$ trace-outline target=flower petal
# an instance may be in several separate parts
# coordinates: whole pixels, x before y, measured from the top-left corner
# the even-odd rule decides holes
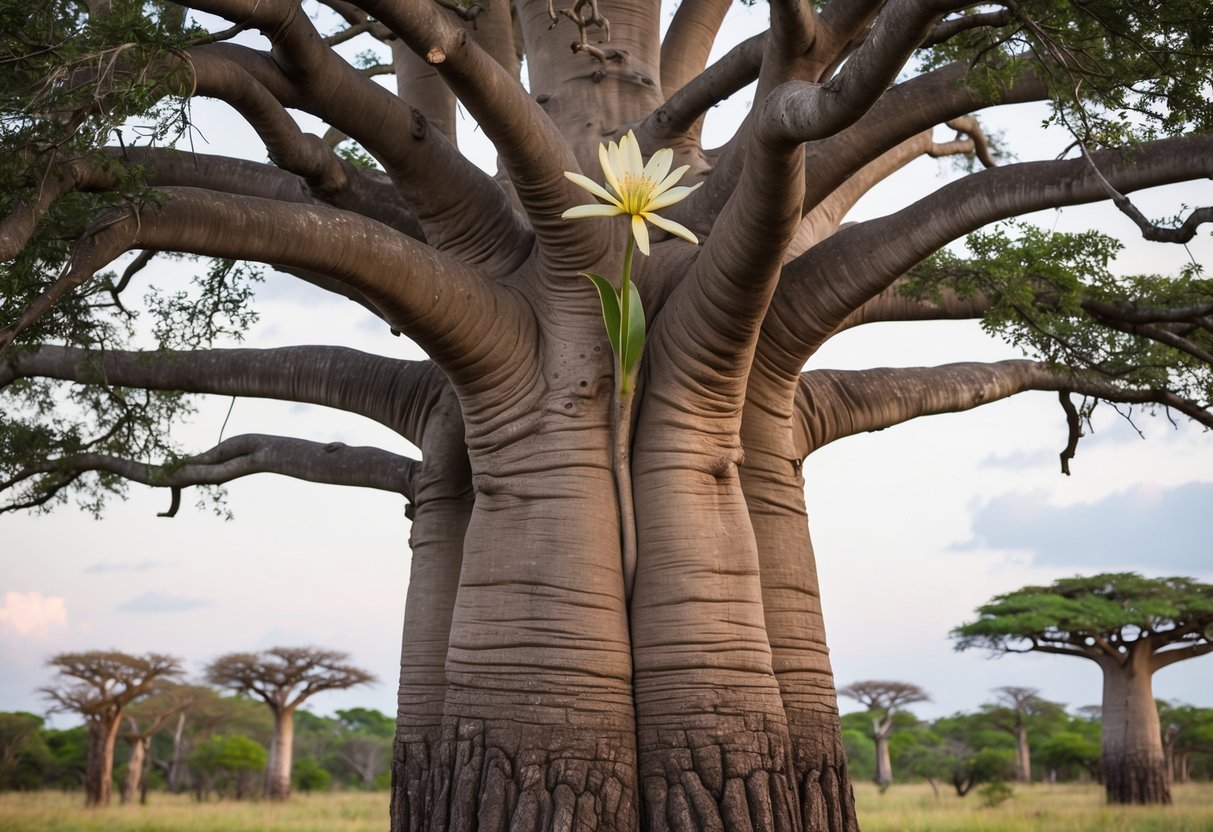
[[[606,184],[613,190],[616,195],[622,195],[619,179],[605,144],[600,144],[599,149],[599,159],[603,172]]]
[[[654,211],[659,210],[674,204],[684,199],[692,192],[702,185],[702,181],[691,186],[681,186],[672,188],[650,200],[645,207],[645,211]]]
[[[625,166],[622,174],[631,174],[636,177],[643,175],[644,165],[639,146],[632,131],[630,129],[620,142],[620,150]]]
[[[649,238],[647,228],[641,215],[632,215],[631,229],[638,247],[642,254],[649,255]]]
[[[606,217],[615,216],[624,213],[623,209],[615,205],[600,204],[596,203],[576,206],[565,211],[561,215],[562,219],[568,219],[592,217]]]
[[[673,151],[668,148],[662,148],[655,152],[644,168],[644,177],[655,183],[662,182],[669,170],[673,160]]]
[[[672,234],[697,245],[698,241],[695,235],[688,229],[678,223],[651,213],[647,213],[642,215],[647,221],[651,222],[656,226]]]
[[[610,142],[607,150],[608,160],[617,184],[623,178],[626,172],[624,156],[619,146],[614,142]],[[622,191],[619,191],[620,196],[622,199]]]
[[[619,205],[619,200],[601,186],[589,178],[577,173],[566,171],[563,173],[567,179],[595,196],[614,204]]]
[[[663,193],[676,184],[686,172],[689,168],[689,165],[683,165],[673,171],[656,185],[651,192],[651,197],[655,197]]]

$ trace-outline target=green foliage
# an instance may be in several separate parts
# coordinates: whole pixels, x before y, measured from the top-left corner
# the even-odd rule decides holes
[[[374,170],[382,170],[382,168],[374,157],[369,154],[362,146],[351,140],[347,140],[336,147],[335,151],[338,156],[356,167]]]
[[[331,788],[332,774],[318,763],[314,757],[309,755],[297,758],[293,761],[292,776],[292,784],[294,788],[304,793],[310,793],[314,791],[326,791]]]
[[[1205,630],[1213,624],[1213,586],[1180,577],[1149,579],[1134,573],[1115,573],[1062,579],[1049,586],[1029,586],[995,598],[977,609],[978,618],[951,631],[958,650],[981,646],[997,651],[1031,649],[1042,643],[1082,648],[1110,639],[1117,645],[1127,644],[1149,633],[1165,639],[1168,632],[1174,635],[1173,641],[1194,644],[1208,641]]]
[[[871,736],[860,730],[844,727],[842,734],[842,739],[851,778],[855,782],[869,781],[874,779],[876,774],[876,765],[875,752]]]
[[[982,805],[988,808],[997,807],[1014,796],[1014,790],[1002,780],[995,780],[987,783],[978,789],[978,795],[981,799]]]
[[[180,290],[164,291],[152,286],[145,300],[155,319],[154,334],[159,349],[203,349],[223,337],[242,341],[244,332],[257,321],[258,316],[249,306],[257,284],[263,281],[264,268],[258,264],[227,260],[211,260],[205,274],[195,276],[192,280],[194,291]]]
[[[185,97],[192,85],[182,51],[200,31],[185,24],[184,7],[159,0],[116,0],[92,15],[83,4],[61,0],[30,4],[16,0],[0,0],[0,176],[0,210],[6,216],[49,191],[67,191],[40,213],[31,238],[16,257],[0,265],[0,330],[6,329],[65,275],[76,246],[116,216],[157,206],[162,198],[146,183],[146,170],[123,161],[126,146],[173,144],[190,128]],[[107,388],[99,371],[94,385],[21,382],[7,386],[0,414],[0,479],[7,491],[0,511],[33,507],[50,508],[74,494],[84,509],[97,513],[107,498],[124,495],[125,486],[116,475],[74,473],[70,458],[83,453],[105,454],[139,462],[172,464],[182,453],[172,439],[172,426],[193,411],[187,396]],[[204,348],[219,339],[235,339],[256,320],[248,305],[260,268],[219,260],[194,279],[194,291],[175,291],[149,298],[152,336],[159,348]],[[126,274],[104,270],[70,289],[21,333],[13,349],[46,343],[65,343],[92,350],[125,348],[140,329],[140,311],[123,298],[134,270]],[[106,182],[105,188],[73,190],[83,171],[88,182]]]
[[[32,789],[40,785],[41,778],[50,761],[50,752],[42,735],[43,719],[35,714],[23,712],[0,713],[0,791]]]
[[[951,784],[959,796],[965,796],[975,785],[1003,780],[1013,776],[1015,753],[1013,739],[992,725],[985,713],[957,714],[936,720],[928,726],[924,723],[916,730],[906,731],[896,736],[902,745],[894,749],[898,769],[908,774],[934,780],[942,780]]]
[[[1029,357],[1072,370],[1090,372],[1122,388],[1164,388],[1194,402],[1213,402],[1213,367],[1193,355],[1150,337],[1104,325],[1097,309],[1111,309],[1124,314],[1193,307],[1213,302],[1213,283],[1193,267],[1172,278],[1155,275],[1114,276],[1109,267],[1122,245],[1112,238],[1095,231],[1074,234],[1050,232],[1027,223],[1009,221],[969,235],[966,240],[967,258],[942,249],[912,270],[900,290],[906,297],[937,302],[948,289],[964,300],[982,298],[989,304],[981,320],[983,328],[1021,348]],[[1213,333],[1201,328],[1175,324],[1160,327],[1207,352],[1213,352]]]
[[[1054,109],[1048,122],[1064,126],[1090,146],[1118,146],[1188,131],[1207,132],[1213,125],[1213,107],[1209,99],[1208,82],[1213,66],[1213,7],[1199,0],[1176,2],[1150,0],[1066,2],[1062,0],[1029,0],[1007,5],[1010,22],[1000,27],[971,29],[925,51],[923,62],[929,68],[956,61],[975,64],[979,71],[974,84],[992,88],[1005,84],[1028,68],[1039,75],[1048,85]],[[992,11],[987,6],[971,8],[952,17]]]
[[[254,775],[264,769],[268,759],[268,753],[262,745],[247,737],[239,735],[216,734],[198,745],[189,757],[190,766],[208,785],[223,794],[234,788],[237,800],[249,792]]]
[[[1100,769],[1100,728],[1098,723],[1085,720],[1073,720],[1065,730],[1061,730],[1046,738],[1033,752],[1034,759],[1063,777],[1072,778],[1081,773],[1086,773],[1095,778]]]
[[[48,729],[43,732],[43,738],[50,754],[49,766],[43,782],[46,786],[61,788],[77,788],[82,785],[86,767],[87,753],[87,741],[86,730],[82,725],[68,729]]]
[[[353,732],[360,732],[387,739],[393,739],[395,734],[395,720],[388,716],[376,710],[362,707],[350,708],[352,709],[337,710],[336,715],[344,727]]]

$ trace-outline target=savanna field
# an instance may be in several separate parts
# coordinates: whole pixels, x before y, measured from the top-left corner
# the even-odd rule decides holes
[[[1088,785],[1038,785],[1014,788],[1014,796],[997,806],[986,806],[975,792],[962,800],[942,788],[938,799],[926,783],[895,786],[882,795],[869,783],[856,786],[858,810],[864,832],[1150,832],[1213,832],[1213,783],[1174,785],[1174,805],[1167,807],[1106,807],[1101,787]],[[0,794],[0,832],[213,832],[383,832],[387,826],[387,792],[347,792],[295,796],[285,805],[257,802],[214,801],[200,804],[185,795],[152,794],[148,806],[117,806],[85,811],[81,793],[48,792]]]

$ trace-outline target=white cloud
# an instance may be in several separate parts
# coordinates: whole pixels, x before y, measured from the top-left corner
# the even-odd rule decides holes
[[[141,594],[117,606],[117,610],[125,612],[148,613],[181,612],[210,606],[214,603],[210,600],[154,591],[149,591]]]
[[[0,629],[24,637],[48,638],[54,628],[67,628],[67,613],[65,601],[62,597],[45,596],[38,592],[21,593],[9,591],[5,593],[3,604],[0,608]]]

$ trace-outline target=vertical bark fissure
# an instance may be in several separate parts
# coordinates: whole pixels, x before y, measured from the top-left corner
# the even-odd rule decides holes
[[[801,461],[804,456],[795,449],[792,404],[795,389],[769,380],[757,367],[751,372],[741,430],[745,459],[738,470],[758,548],[765,622],[775,672],[788,722],[803,828],[825,832],[857,832],[858,827],[848,766],[842,742],[837,700],[821,606],[821,593],[805,504]]]

